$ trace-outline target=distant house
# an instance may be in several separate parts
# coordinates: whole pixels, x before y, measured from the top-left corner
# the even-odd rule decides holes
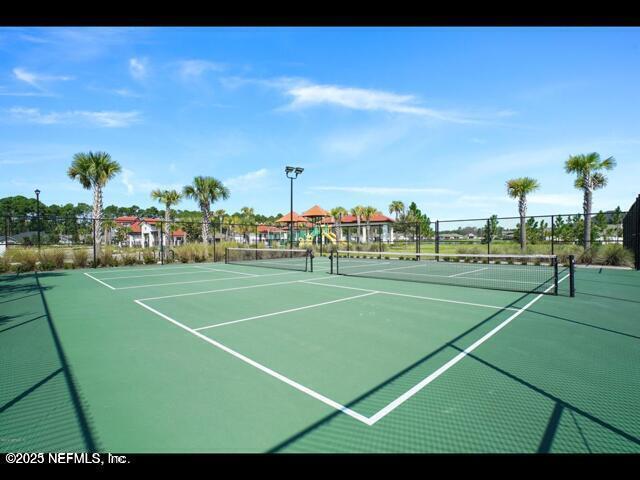
[[[112,239],[117,237],[118,230],[126,227],[128,228],[124,245],[131,247],[138,247],[151,248],[160,245],[161,241],[160,236],[162,232],[159,232],[161,219],[152,218],[140,218],[133,216],[123,216],[115,219],[117,226],[111,236]],[[170,233],[170,242],[169,246],[181,245],[186,243],[187,233],[183,230],[179,228]]]
[[[462,235],[454,233],[440,233],[439,238],[440,236],[440,240],[460,240],[464,237]]]

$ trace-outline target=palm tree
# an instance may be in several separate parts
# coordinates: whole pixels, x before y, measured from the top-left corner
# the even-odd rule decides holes
[[[330,213],[332,217],[336,220],[336,224],[338,228],[338,236],[337,240],[340,241],[342,237],[341,221],[343,216],[347,215],[348,213],[346,209],[340,206],[330,209]]]
[[[253,208],[247,207],[242,207],[240,211],[241,215],[240,216],[242,225],[241,228],[242,233],[248,243],[250,243],[250,232],[254,230],[252,226],[255,220],[255,212]]]
[[[208,241],[211,204],[221,199],[225,199],[229,198],[230,193],[227,187],[219,180],[213,177],[196,176],[192,184],[183,187],[183,195],[196,201],[202,213],[202,242],[206,245]]]
[[[598,153],[593,152],[588,154],[583,154],[572,156],[565,162],[565,171],[568,173],[574,173],[578,175],[574,184],[577,189],[581,189],[584,195],[583,204],[583,211],[585,219],[584,226],[584,247],[586,251],[591,247],[591,225],[592,191],[605,187],[607,183],[607,177],[601,172],[604,170],[612,170],[616,165],[616,161],[612,156],[602,160]]]
[[[169,246],[170,233],[171,207],[177,204],[181,200],[182,196],[180,193],[175,190],[164,190],[156,189],[151,192],[151,198],[156,200],[165,205],[164,224],[165,246]]]
[[[218,218],[219,222],[220,233],[220,237],[222,237],[223,233],[222,226],[224,218],[226,215],[226,211],[223,209],[219,209],[214,212],[214,215]]]
[[[101,223],[103,206],[103,189],[109,180],[115,177],[115,175],[121,171],[121,167],[119,163],[111,159],[111,156],[105,152],[90,152],[86,153],[78,153],[74,155],[72,163],[67,172],[68,176],[72,179],[77,179],[84,189],[93,189],[93,216],[94,220],[93,225],[96,247],[98,250],[102,240],[102,227]]]
[[[366,222],[365,235],[365,244],[366,242],[367,244],[370,231],[370,221],[373,216],[377,213],[377,209],[371,206],[367,206],[363,208],[362,216]]]
[[[507,181],[507,193],[512,198],[518,199],[518,207],[520,219],[520,238],[521,250],[525,252],[526,246],[526,225],[525,221],[527,204],[526,202],[526,198],[528,194],[538,189],[540,185],[537,180],[529,177],[520,177]]]
[[[361,240],[361,219],[364,212],[364,207],[360,205],[353,207],[350,211],[351,215],[355,216],[357,221],[357,225],[358,243],[362,243]]]
[[[107,218],[109,219],[104,219],[102,222],[102,228],[105,233],[105,242],[106,246],[111,244],[113,230],[117,228],[117,224],[114,219]]]
[[[405,210],[405,206],[403,202],[401,201],[392,201],[389,206],[389,213],[391,214],[395,214],[395,219],[397,223],[398,219],[399,214],[403,214]]]

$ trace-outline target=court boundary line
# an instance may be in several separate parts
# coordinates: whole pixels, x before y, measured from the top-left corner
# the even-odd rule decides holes
[[[146,304],[141,300],[133,300],[139,305],[166,320],[185,330],[212,345],[232,355],[250,365],[337,410],[342,412],[367,425],[372,426],[406,402],[488,340],[523,313],[532,305],[545,296],[541,292],[529,302],[497,326],[467,347],[461,352],[415,385],[369,417],[361,414],[285,376],[228,347],[221,343],[202,334],[197,330],[189,327]],[[384,293],[383,291],[371,290],[370,295]],[[566,280],[570,274],[566,274],[559,282]],[[301,281],[287,283],[313,283],[308,281]],[[352,299],[362,297],[366,295],[348,298]],[[503,310],[513,310],[504,306]],[[550,286],[545,292],[554,287]],[[332,286],[322,284],[317,285]]]
[[[200,331],[224,326],[273,316],[280,315],[308,309],[351,300],[381,293],[377,291],[373,291],[362,294],[314,304],[289,309],[260,315],[253,316],[221,323],[195,328],[194,331]]]
[[[97,278],[86,272],[82,272],[85,273],[83,274],[94,280],[97,282],[98,282],[112,290],[116,290],[116,288]]]
[[[161,273],[150,274],[144,275],[125,275],[110,277],[104,277],[100,280],[114,280],[136,278],[148,278],[161,276],[182,275],[190,275],[203,274],[207,272],[213,272],[236,273],[238,272],[232,272],[229,270],[213,269],[209,269],[205,267],[192,267],[200,269],[196,271],[179,272]],[[241,275],[258,276],[254,274],[246,274],[242,273]]]
[[[293,380],[261,364],[213,339],[208,337],[172,318],[138,300],[134,300],[137,304],[201,339],[210,344],[252,366],[273,377],[337,410],[338,410],[365,424],[370,424],[367,417]]]

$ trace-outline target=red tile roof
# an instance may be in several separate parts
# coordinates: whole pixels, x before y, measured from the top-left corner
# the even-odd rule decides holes
[[[378,212],[369,219],[370,223],[394,223],[393,219],[382,214],[382,213]],[[347,215],[342,217],[341,222],[343,224],[353,223],[357,223],[357,218],[353,215]],[[361,217],[361,223],[366,223],[365,219]]]

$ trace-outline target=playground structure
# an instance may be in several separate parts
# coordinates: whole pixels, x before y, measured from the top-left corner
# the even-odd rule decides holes
[[[328,225],[318,225],[320,226],[315,226],[305,234],[299,236],[298,241],[298,247],[310,248],[315,245],[326,244],[337,245],[337,241],[335,233],[331,232]]]

